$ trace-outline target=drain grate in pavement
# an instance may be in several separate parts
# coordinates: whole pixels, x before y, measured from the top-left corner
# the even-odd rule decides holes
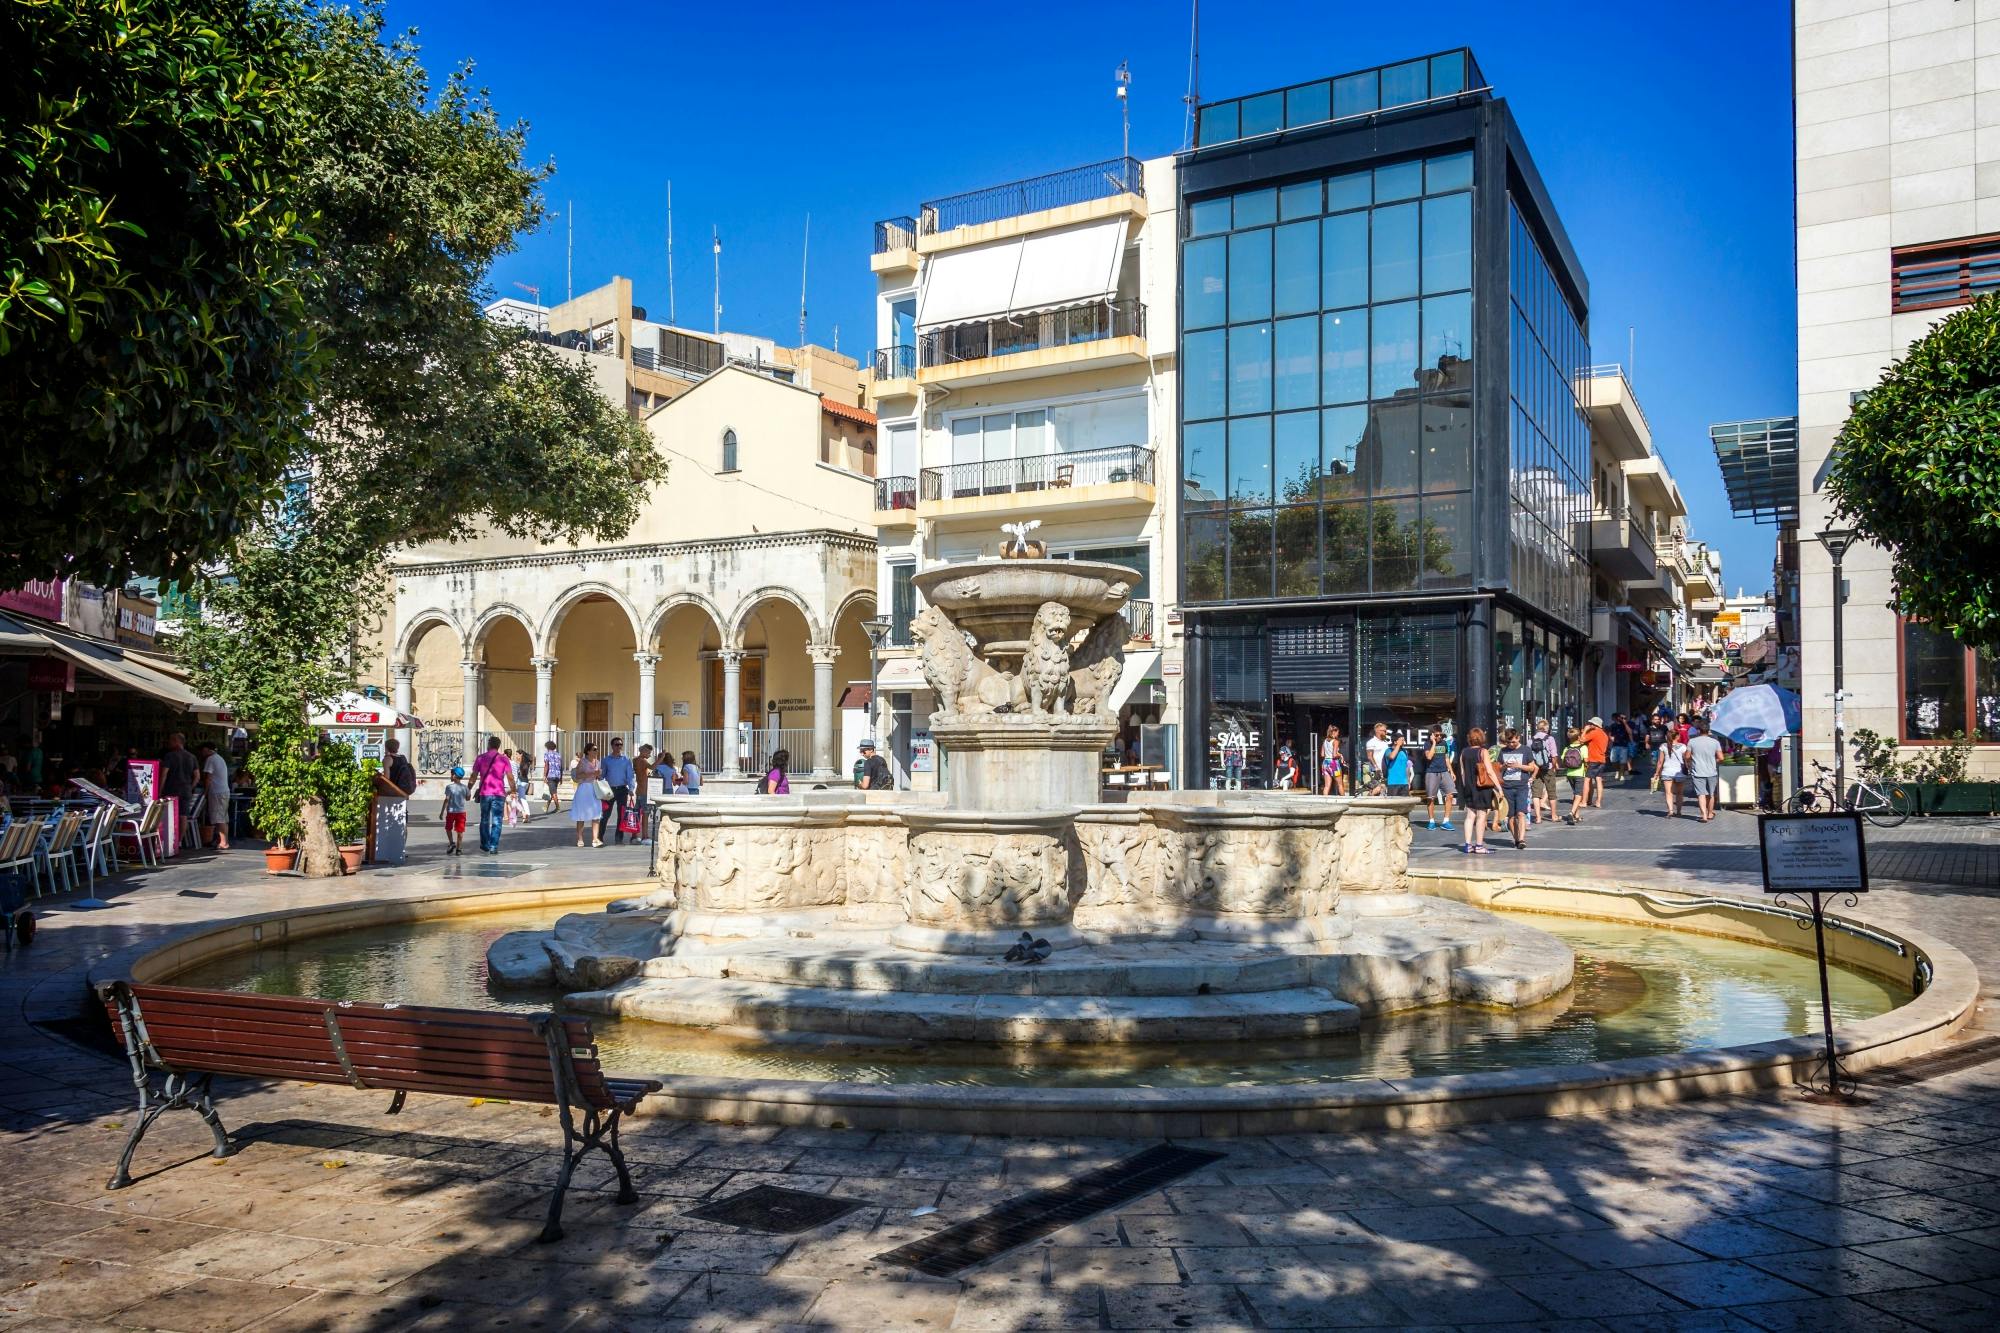
[[[1114,1164],[1085,1173],[1064,1186],[1030,1193],[981,1216],[885,1253],[878,1258],[936,1277],[947,1277],[1089,1217],[1124,1204],[1221,1158],[1226,1154],[1160,1144]]]
[[[866,1201],[841,1198],[767,1185],[760,1185],[690,1212],[688,1216],[770,1234],[793,1234],[824,1225],[866,1205]]]
[[[2000,1037],[1986,1037],[1899,1063],[1891,1069],[1869,1077],[1867,1081],[1872,1086],[1907,1086],[1975,1067],[2000,1057]]]

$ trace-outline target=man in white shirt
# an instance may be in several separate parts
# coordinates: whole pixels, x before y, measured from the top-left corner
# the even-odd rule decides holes
[[[1701,822],[1709,822],[1715,817],[1719,779],[1719,763],[1723,746],[1711,733],[1706,718],[1695,722],[1695,733],[1687,741],[1688,767],[1698,807],[1698,817]]]

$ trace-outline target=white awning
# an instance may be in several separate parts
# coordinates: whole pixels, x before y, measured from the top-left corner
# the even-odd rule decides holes
[[[1009,309],[1023,312],[1041,310],[1107,298],[1116,292],[1123,258],[1126,227],[1124,218],[1112,218],[1062,230],[1031,235],[1025,240]]]
[[[926,262],[918,318],[919,326],[932,327],[998,315],[1008,311],[1020,266],[1022,241],[1017,238],[985,245],[933,254]]]
[[[201,699],[183,679],[151,666],[115,645],[0,615],[0,653],[61,656],[100,677],[112,687],[147,695],[181,712],[215,711],[215,705]]]
[[[1145,650],[1128,653],[1125,657],[1120,677],[1114,688],[1110,702],[1110,711],[1115,714],[1123,708],[1140,685],[1150,677],[1157,677],[1157,665],[1162,654],[1157,650]]]

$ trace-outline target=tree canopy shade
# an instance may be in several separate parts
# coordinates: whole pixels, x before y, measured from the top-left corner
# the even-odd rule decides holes
[[[0,5],[0,45],[8,71],[0,81],[0,420],[6,421],[8,480],[14,499],[0,534],[0,587],[77,570],[122,575],[135,567],[177,573],[227,544],[269,496],[300,443],[308,398],[312,339],[307,322],[305,111],[311,76],[292,13],[273,0],[5,0]]]
[[[1826,486],[1837,510],[1869,540],[1890,549],[1898,608],[1971,646],[2000,653],[2000,297],[1988,296],[1944,319],[1910,349],[1856,405],[1836,440]]]
[[[549,168],[524,161],[525,130],[503,125],[462,68],[433,92],[412,37],[386,38],[377,0],[349,8],[306,0],[0,0],[0,43],[11,63],[0,90],[0,413],[8,423],[23,502],[0,529],[0,588],[69,571],[113,581],[135,570],[177,577],[222,560],[275,500],[286,477],[310,477],[309,511],[343,510],[341,545],[358,562],[396,544],[450,538],[485,524],[540,538],[622,536],[663,463],[643,429],[600,395],[578,360],[483,319],[480,306],[489,266],[542,218],[539,190]]]

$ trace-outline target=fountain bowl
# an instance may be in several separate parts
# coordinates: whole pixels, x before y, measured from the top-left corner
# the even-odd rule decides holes
[[[941,566],[915,574],[914,584],[929,604],[938,607],[958,626],[974,635],[984,653],[1019,653],[1027,641],[1036,612],[1045,602],[1057,601],[1069,609],[1073,631],[1085,631],[1121,609],[1142,577],[1136,569],[1109,563],[1050,559],[986,559]]]

